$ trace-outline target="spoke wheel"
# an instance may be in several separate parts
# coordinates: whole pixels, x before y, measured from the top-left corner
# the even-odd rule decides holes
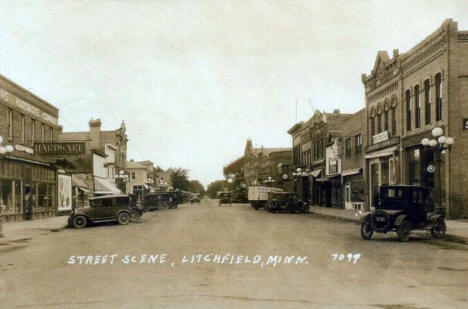
[[[446,224],[444,219],[442,218],[438,218],[434,224],[434,225],[431,230],[431,233],[434,238],[437,239],[443,238],[446,232]]]
[[[366,240],[370,240],[373,234],[373,230],[369,221],[367,219],[366,221],[362,223],[361,228],[361,237]]]
[[[121,212],[118,216],[117,220],[119,224],[124,225],[128,224],[130,221],[130,215],[126,212]]]
[[[409,240],[411,231],[411,223],[408,221],[406,220],[405,219],[397,229],[397,231],[398,237],[400,241],[405,242]]]
[[[81,216],[78,216],[74,217],[72,222],[74,227],[79,229],[80,228],[84,228],[87,224],[87,219],[83,216],[79,215]]]

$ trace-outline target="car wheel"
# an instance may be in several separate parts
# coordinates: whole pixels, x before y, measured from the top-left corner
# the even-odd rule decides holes
[[[361,237],[365,240],[370,240],[373,234],[373,230],[369,221],[370,220],[366,220],[362,223],[361,228]]]
[[[405,220],[400,224],[402,225],[398,226],[397,231],[398,237],[400,241],[405,242],[409,240],[412,226],[411,227],[411,223],[407,220]]]
[[[125,225],[129,223],[130,221],[130,215],[126,212],[122,212],[118,215],[117,220],[117,222],[122,225]]]
[[[84,228],[87,224],[87,220],[86,217],[79,215],[74,217],[72,222],[73,226],[74,227],[78,229],[80,228]]]
[[[431,230],[431,233],[434,238],[437,239],[443,238],[445,234],[446,230],[446,224],[444,219],[442,218],[438,218],[434,224]]]

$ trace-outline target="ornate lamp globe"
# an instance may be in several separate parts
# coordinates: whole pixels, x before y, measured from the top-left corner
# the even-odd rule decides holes
[[[428,138],[424,138],[421,140],[421,144],[424,146],[429,146],[430,140]]]
[[[2,146],[0,146],[0,154],[5,154],[6,152],[6,148]]]
[[[438,139],[439,144],[445,144],[447,139],[445,136],[440,136]]]
[[[300,174],[302,170],[301,168],[297,168],[297,173]]]
[[[443,130],[439,127],[435,127],[432,131],[432,135],[436,138],[439,138],[437,137],[442,136],[443,132]]]
[[[4,148],[6,148],[6,152],[8,153],[12,153],[14,150],[13,146],[12,145],[8,145]]]
[[[455,140],[451,137],[447,137],[446,140],[446,144],[449,145],[453,145],[454,141]]]
[[[3,138],[0,134],[0,145],[3,141]]]
[[[437,145],[437,141],[434,139],[430,140],[429,146],[430,145],[432,147],[438,146]]]

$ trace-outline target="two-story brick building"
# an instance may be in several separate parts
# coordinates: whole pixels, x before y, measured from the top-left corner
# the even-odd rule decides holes
[[[365,90],[368,126],[368,135],[364,166],[367,183],[366,188],[367,206],[374,207],[378,195],[378,185],[397,183],[419,185],[440,190],[442,204],[450,217],[468,216],[468,193],[466,189],[468,181],[464,167],[468,164],[468,127],[466,123],[468,117],[468,31],[459,31],[457,23],[448,19],[434,32],[407,52],[401,54],[395,49],[391,59],[385,51],[378,53],[373,69],[369,75],[362,75]],[[437,127],[441,128],[445,136],[453,137],[455,142],[450,150],[442,151],[440,161],[436,159],[438,154],[438,148],[424,147],[421,142],[424,138],[434,139],[430,132]],[[436,180],[440,180],[440,188],[436,188]]]
[[[56,215],[57,207],[57,180],[56,169],[45,159],[33,152],[34,141],[57,141],[59,127],[58,123],[59,109],[5,77],[0,75],[0,135],[2,139],[0,146],[0,215],[8,221],[39,218]]]

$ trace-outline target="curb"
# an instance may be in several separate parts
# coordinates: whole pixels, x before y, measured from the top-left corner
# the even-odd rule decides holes
[[[336,219],[339,221],[343,221],[357,224],[361,223],[359,219],[354,219],[337,216],[329,214],[325,214],[309,211],[309,214],[319,217]],[[445,237],[443,239],[450,242],[453,242],[461,244],[468,244],[468,238],[463,236],[453,235],[455,234],[446,233]]]

